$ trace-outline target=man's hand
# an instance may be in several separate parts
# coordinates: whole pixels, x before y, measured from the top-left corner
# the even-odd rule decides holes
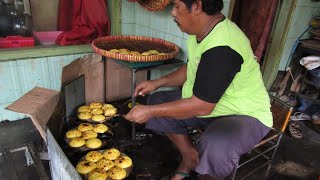
[[[147,80],[142,82],[135,88],[134,97],[137,97],[139,95],[143,96],[150,93],[150,92],[154,91],[159,88],[159,87],[156,81],[152,80]]]
[[[152,116],[149,107],[144,105],[135,105],[128,114],[124,115],[123,117],[128,120],[136,123],[141,124],[147,122]]]

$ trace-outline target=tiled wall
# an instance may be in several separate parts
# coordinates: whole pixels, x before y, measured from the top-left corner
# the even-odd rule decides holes
[[[289,64],[291,60],[289,58],[291,52],[293,48],[296,41],[307,28],[309,24],[309,22],[314,18],[312,17],[320,16],[320,2],[316,2],[312,0],[298,0],[297,5],[294,12],[294,15],[291,22],[289,31],[285,42],[284,51],[283,51],[279,67],[279,70],[285,71],[287,64]],[[305,38],[309,36],[308,32],[301,38]]]
[[[122,0],[122,34],[129,35],[135,35],[148,36],[163,39],[175,43],[180,48],[180,52],[177,58],[186,61],[187,57],[187,52],[186,44],[187,34],[181,32],[176,24],[170,14],[171,12],[172,6],[171,4],[163,10],[154,12],[151,12],[144,9],[137,3],[129,2],[126,0]],[[171,72],[174,69],[157,69],[151,71],[151,79],[156,78],[164,75]],[[230,3],[231,0],[224,0],[224,8],[222,12],[226,17],[228,12]]]
[[[4,109],[9,105],[36,86],[52,89],[59,90],[60,92],[61,79],[62,67],[68,64],[74,60],[86,54],[76,54],[72,55],[51,57],[30,59],[26,59],[14,61],[4,62],[0,62],[0,94],[1,92],[0,101],[0,121],[7,120],[17,120],[26,117],[25,115],[14,112]]]

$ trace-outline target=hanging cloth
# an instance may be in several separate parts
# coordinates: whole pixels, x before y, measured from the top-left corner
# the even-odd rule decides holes
[[[237,0],[232,18],[232,21],[234,21],[248,37],[251,43],[251,46],[258,61],[260,61],[267,46],[268,39],[271,31],[278,4],[278,0]]]
[[[91,43],[95,38],[103,36],[110,35],[110,17],[109,19],[107,8],[104,0],[59,0],[58,19],[58,30],[63,31],[56,39],[56,44],[63,45],[73,45],[80,44]]]

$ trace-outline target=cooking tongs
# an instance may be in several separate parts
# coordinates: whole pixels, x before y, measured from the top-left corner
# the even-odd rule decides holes
[[[135,97],[131,97],[131,98],[120,105],[118,106],[121,107],[127,104],[132,101]]]
[[[118,104],[118,109],[119,109],[123,106],[132,101],[133,97],[123,103],[119,105]],[[125,115],[123,114],[118,114],[120,113],[116,114],[112,116],[106,116],[107,118],[111,118]]]
[[[120,105],[118,106],[121,107],[127,104],[133,100],[135,98],[136,98],[141,95],[140,92],[137,96],[133,97],[131,97],[131,98]]]
[[[128,100],[118,106],[119,109],[130,102],[135,98],[137,97],[136,95],[136,97],[132,97]],[[122,116],[125,114],[116,114],[112,116],[105,116],[108,117],[115,117]]]
[[[121,116],[125,115],[123,114],[116,114],[112,116],[104,116],[107,118],[111,118]]]

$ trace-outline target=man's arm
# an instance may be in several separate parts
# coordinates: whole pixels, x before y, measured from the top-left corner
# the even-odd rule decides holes
[[[185,64],[180,67],[180,68],[173,72],[167,75],[157,79],[153,80],[144,81],[139,84],[136,88],[134,93],[134,97],[138,96],[136,95],[140,95],[144,96],[144,95],[156,90],[161,87],[175,87],[182,86],[183,84],[186,80],[187,67],[186,64]]]
[[[192,117],[197,116],[202,116],[207,115],[211,113],[215,106],[215,104],[213,103],[208,103],[200,99],[195,96],[190,97],[192,98],[187,98],[171,102],[161,104],[157,105],[138,105],[134,106],[128,114],[124,115],[124,119],[125,118],[133,122],[140,123],[144,123],[150,119],[150,118],[157,117],[169,117],[177,119],[183,119]]]
[[[182,86],[186,80],[187,66],[188,65],[184,64],[182,66],[175,71],[169,74],[158,79],[154,80],[158,85],[158,87],[175,87]]]
[[[197,116],[204,116],[210,114],[213,110],[215,106],[215,103],[209,103],[200,99],[195,96],[193,96],[189,98],[182,99],[175,101],[157,105],[154,105],[150,106],[150,113],[152,117],[169,117],[177,119],[184,119]]]

